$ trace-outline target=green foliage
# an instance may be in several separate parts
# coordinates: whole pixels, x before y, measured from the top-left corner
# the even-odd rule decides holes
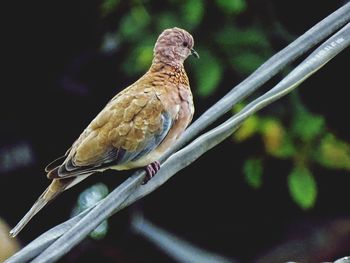
[[[296,156],[298,152],[297,151],[296,146],[295,146],[293,141],[289,135],[290,134],[285,134],[281,143],[279,147],[275,149],[275,151],[271,154],[275,157],[282,159],[292,158]]]
[[[265,116],[255,115],[248,118],[237,132],[233,136],[236,142],[242,142],[254,135],[260,135],[267,154],[277,159],[289,160],[295,165],[292,171],[288,176],[288,185],[291,196],[296,203],[303,209],[308,209],[312,207],[316,200],[317,196],[317,187],[315,179],[308,168],[303,164],[315,162],[327,168],[334,169],[341,169],[350,171],[350,144],[343,141],[330,134],[327,130],[325,121],[323,117],[309,112],[301,102],[295,93],[291,98],[294,108],[290,122],[286,123],[281,122],[279,117],[273,116]],[[254,165],[259,166],[248,158],[244,166],[244,177],[253,188],[257,188],[261,180],[258,167],[254,173]],[[239,104],[233,108],[235,113],[241,110],[245,105]],[[263,166],[263,162],[259,158],[259,165]]]
[[[157,30],[158,32],[162,32],[164,29],[169,28],[176,26],[180,26],[179,16],[178,18],[174,13],[170,12],[165,12],[160,14],[155,18],[156,20],[156,24]]]
[[[221,17],[220,26],[212,24],[217,29],[211,28],[203,22],[213,11],[207,7],[211,5],[205,0],[168,0],[162,1],[162,5],[155,7],[153,1],[131,1],[126,4],[118,0],[103,0],[101,4],[101,13],[105,18],[113,15],[122,9],[122,16],[113,34],[107,32],[100,49],[105,52],[116,50],[123,47],[129,49],[129,55],[121,63],[121,69],[129,76],[141,75],[151,64],[153,46],[158,34],[166,28],[177,27],[182,27],[193,33],[196,43],[195,47],[201,58],[194,67],[186,67],[191,78],[193,74],[196,94],[205,98],[216,92],[223,77],[223,73],[228,70],[244,74],[249,73],[258,67],[265,59],[271,55],[271,50],[269,40],[265,32],[258,26],[254,24],[241,27],[234,25],[236,16],[245,11],[247,7],[246,0],[217,0],[212,3],[216,6],[214,15]],[[197,38],[196,30],[206,33]]]
[[[350,171],[350,145],[338,139],[334,135],[327,133],[321,141],[316,156],[316,161],[322,165],[328,168],[335,169],[342,169]]]
[[[241,142],[247,139],[256,134],[260,134],[262,138],[266,152],[271,155],[278,158],[284,159],[293,157],[295,155],[296,151],[295,147],[291,138],[285,131],[285,129],[283,125],[278,119],[269,117],[263,117],[256,115],[254,115],[249,117],[233,135],[233,137],[237,142]],[[237,104],[234,108],[234,112],[237,112],[243,108],[243,104]]]
[[[258,130],[259,127],[258,126],[260,121],[258,117],[255,114],[254,116],[250,116],[250,117],[246,119],[239,129],[233,134],[234,139],[239,142],[243,141],[255,135]]]
[[[241,29],[231,24],[230,24],[221,28],[216,34],[215,40],[219,44],[224,47],[224,50],[237,54],[244,50],[254,49],[254,51],[265,52],[270,49],[270,44],[266,34],[258,27],[253,27],[245,29]]]
[[[216,2],[219,8],[225,13],[227,13],[231,15],[234,14],[238,14],[242,12],[246,9],[246,1],[244,0],[216,0]]]
[[[217,32],[215,40],[222,47],[224,47],[223,51],[227,54],[228,60],[231,66],[237,71],[243,74],[247,74],[252,72],[266,60],[271,54],[271,50],[270,45],[265,33],[257,27],[241,30],[232,25],[227,25],[229,26],[224,27]]]
[[[220,80],[223,73],[220,65],[220,61],[208,50],[201,49],[200,56],[201,56],[200,61],[196,63],[196,67],[194,67],[194,75],[198,87],[197,94],[204,97],[210,95],[216,88]]]
[[[292,198],[301,208],[305,209],[309,209],[314,206],[317,196],[317,186],[314,178],[310,171],[305,167],[300,167],[296,166],[288,176],[288,185],[290,193]]]
[[[140,32],[144,32],[145,28],[147,27],[151,20],[151,18],[149,14],[145,8],[141,5],[140,5],[133,7],[130,11],[130,13],[126,14],[121,21],[119,30],[120,36],[128,41],[135,40],[139,38],[140,34]]]
[[[247,160],[246,160],[243,167],[243,172],[245,176],[245,179],[250,186],[256,189],[261,187],[262,185],[262,178],[263,168],[262,159],[252,158]]]
[[[97,202],[101,200],[106,196],[107,196],[109,192],[107,186],[101,183],[99,183],[92,186],[85,190],[79,195],[77,203],[74,209],[73,208],[72,216],[76,215],[97,203]],[[108,222],[104,221],[93,231],[89,234],[91,238],[96,239],[101,239],[107,234],[108,228]]]
[[[108,231],[108,224],[107,220],[105,220],[90,233],[89,236],[94,239],[97,240],[103,239],[106,235]]]
[[[236,56],[231,58],[230,60],[235,69],[242,73],[247,74],[252,72],[260,66],[260,65],[267,59],[259,54],[246,51],[236,55]]]
[[[120,0],[105,0],[102,2],[101,9],[102,15],[106,16],[107,15],[115,10],[120,2]]]
[[[262,139],[264,143],[265,149],[268,153],[275,157],[283,159],[292,157],[296,151],[290,136],[286,133],[285,129],[280,121],[274,118],[266,117],[261,119],[261,125],[260,123]]]
[[[182,17],[187,26],[188,29],[191,29],[196,26],[201,22],[204,12],[204,1],[200,0],[187,0],[182,6]]]
[[[308,141],[319,135],[323,133],[325,129],[325,121],[323,117],[318,115],[312,114],[306,111],[307,110],[301,110],[303,111],[298,111],[294,116],[294,118],[292,124],[292,132],[302,140],[304,141]]]
[[[129,57],[124,61],[123,67],[124,71],[130,76],[137,74],[141,74],[146,71],[149,67],[153,58],[153,45],[152,45],[150,40],[148,39],[143,39],[131,52]]]

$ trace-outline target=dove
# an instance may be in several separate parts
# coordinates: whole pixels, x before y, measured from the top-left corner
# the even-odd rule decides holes
[[[10,232],[11,237],[16,236],[32,218],[47,204],[60,194],[96,172],[102,172],[108,169],[117,170],[126,170],[144,167],[146,171],[146,182],[155,175],[160,168],[159,158],[170,148],[191,122],[194,112],[193,97],[190,88],[188,78],[183,65],[187,57],[192,54],[199,59],[198,53],[193,49],[194,40],[190,33],[182,29],[174,27],[163,31],[158,38],[154,47],[152,64],[147,72],[135,82],[114,96],[91,122],[65,154],[48,165],[45,169],[47,177],[53,181],[41,195],[23,218]]]

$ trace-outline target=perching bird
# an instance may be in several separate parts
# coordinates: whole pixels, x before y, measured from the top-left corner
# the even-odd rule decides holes
[[[116,95],[92,121],[73,144],[66,154],[49,164],[46,168],[47,176],[52,182],[18,224],[9,232],[12,237],[16,236],[36,213],[42,209],[46,204],[65,190],[73,186],[95,172],[101,172],[108,169],[123,170],[145,167],[149,179],[161,168],[158,161],[160,157],[176,140],[190,123],[192,119],[194,111],[193,101],[188,79],[183,64],[186,58],[191,54],[198,58],[197,52],[193,49],[194,43],[193,37],[186,31],[176,27],[163,31],[158,38],[154,48],[154,57],[150,69],[137,81]]]

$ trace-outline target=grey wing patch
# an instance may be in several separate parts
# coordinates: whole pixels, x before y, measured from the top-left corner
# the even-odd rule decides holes
[[[106,167],[115,162],[116,162],[122,158],[123,158],[124,154],[125,154],[125,150],[111,147],[111,148],[105,155],[96,165],[90,166],[77,166],[73,163],[72,158],[67,159],[59,168],[58,171],[58,177],[60,178],[64,178],[76,176],[85,174],[95,172]]]
[[[173,124],[173,121],[168,113],[164,112],[161,116],[162,120],[162,125],[159,133],[145,141],[143,146],[140,150],[131,152],[125,150],[121,148],[117,148],[111,147],[111,148],[102,159],[100,159],[97,165],[91,166],[76,166],[73,162],[71,158],[67,159],[58,169],[58,178],[64,178],[76,176],[94,172],[111,166],[118,165],[132,161],[136,161],[149,153],[157,147],[164,139],[168,133]]]

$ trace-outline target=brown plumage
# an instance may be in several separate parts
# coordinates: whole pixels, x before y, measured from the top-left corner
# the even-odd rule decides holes
[[[16,236],[35,214],[62,192],[76,184],[95,172],[100,172],[107,169],[122,170],[131,169],[139,167],[146,167],[149,177],[153,176],[159,168],[158,159],[176,140],[192,120],[194,110],[192,96],[189,85],[189,81],[183,66],[183,62],[191,53],[198,57],[193,48],[194,42],[192,36],[183,29],[173,28],[164,31],[159,37],[155,45],[153,62],[149,70],[137,81],[116,95],[95,118],[82,133],[63,157],[59,158],[48,165],[45,170],[48,178],[54,180],[39,198],[30,210],[10,233],[12,236]]]

